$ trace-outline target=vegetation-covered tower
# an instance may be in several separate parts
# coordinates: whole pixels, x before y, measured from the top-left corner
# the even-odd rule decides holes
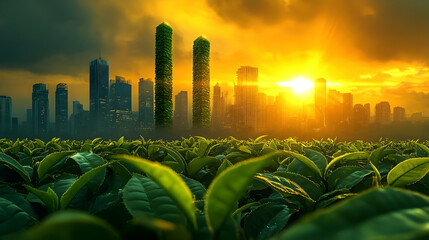
[[[172,29],[169,24],[164,22],[159,25],[156,28],[155,65],[155,122],[156,128],[163,128],[172,126],[173,113],[172,90]]]
[[[194,41],[193,46],[193,128],[205,128],[210,126],[210,42],[204,36],[200,36]]]

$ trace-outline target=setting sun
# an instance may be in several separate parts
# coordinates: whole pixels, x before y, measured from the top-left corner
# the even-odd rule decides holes
[[[285,82],[278,82],[277,84],[282,87],[289,87],[296,93],[301,94],[306,93],[314,87],[314,82],[307,79],[303,77],[297,77],[293,79],[293,80]]]

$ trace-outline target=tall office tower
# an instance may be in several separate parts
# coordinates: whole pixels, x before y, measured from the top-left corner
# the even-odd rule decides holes
[[[406,120],[406,115],[405,108],[401,107],[395,107],[393,110],[393,121],[396,122],[402,122]]]
[[[210,43],[205,37],[201,36],[194,41],[193,46],[193,103],[192,107],[193,113],[193,128],[206,128],[210,126]]]
[[[219,85],[219,83],[217,83],[213,88],[213,98],[212,109],[211,122],[211,126],[215,128],[216,129],[218,129],[223,126],[222,125],[221,116],[222,118],[221,111],[221,88]]]
[[[183,130],[187,130],[189,126],[188,125],[188,95],[187,91],[180,91],[175,97],[175,102],[174,119],[173,124],[174,122],[174,127],[177,129]]]
[[[164,128],[172,126],[173,113],[172,90],[173,71],[172,62],[172,28],[166,23],[164,22],[156,27],[156,35],[155,58],[155,122],[156,128]]]
[[[326,125],[331,129],[336,129],[339,125],[341,121],[342,115],[342,110],[341,97],[341,93],[338,91],[333,89],[329,89],[327,98],[326,117]]]
[[[237,85],[235,85],[235,101],[237,112],[238,119],[237,117],[235,124],[239,126],[247,128],[256,129],[257,121],[257,109],[254,107],[257,105],[258,87],[258,68],[249,66],[241,66],[237,71]]]
[[[76,115],[82,112],[83,112],[83,104],[82,104],[78,101],[73,101],[73,112],[72,114]]]
[[[6,133],[10,132],[11,128],[12,105],[12,101],[11,97],[5,96],[0,96],[0,133]]]
[[[109,110],[108,102],[109,100],[109,66],[108,61],[104,60],[100,58],[93,60],[90,64],[90,114],[91,122],[93,125],[92,131],[100,132],[107,129]]]
[[[353,95],[350,93],[343,93],[342,96],[342,103],[343,107],[342,112],[343,112],[343,116],[342,118],[345,123],[351,123],[351,121],[353,114]]]
[[[48,130],[49,120],[49,102],[48,98],[49,92],[45,84],[39,83],[33,85],[32,100],[32,127],[34,135],[39,136],[47,134]]]
[[[359,129],[369,124],[369,119],[367,118],[368,114],[368,109],[361,104],[355,104],[353,110],[353,114],[352,119],[354,127],[358,130]]]
[[[141,78],[139,82],[139,119],[140,127],[144,129],[153,129],[154,125],[154,84],[152,80],[151,79],[147,79]]]
[[[370,104],[368,103],[367,102],[364,106],[364,107],[366,110],[366,121],[369,125],[371,118]]]
[[[315,80],[314,92],[315,96],[315,101],[314,99],[315,105],[315,118],[317,127],[324,127],[326,123],[325,121],[326,119],[326,81],[324,78],[320,78]]]
[[[376,104],[375,111],[376,124],[377,123],[384,124],[390,122],[390,119],[391,111],[389,102],[384,102],[386,101]]]
[[[124,79],[124,77],[116,76],[115,79],[110,81],[110,103],[109,101],[112,126],[113,127],[119,127],[118,124],[120,125],[126,121],[131,121],[131,112],[132,110],[131,105],[131,101],[132,97],[131,94],[132,92],[130,82]]]
[[[258,93],[258,99],[256,109],[257,107],[257,125],[256,130],[259,131],[264,131],[266,128],[268,118],[266,109],[267,103],[267,95],[264,93]]]
[[[68,89],[67,84],[63,83],[59,83],[56,87],[55,98],[55,125],[56,133],[61,135],[67,133],[68,131]]]
[[[12,117],[11,122],[11,131],[12,133],[17,134],[19,129],[18,124],[18,118],[16,117]]]

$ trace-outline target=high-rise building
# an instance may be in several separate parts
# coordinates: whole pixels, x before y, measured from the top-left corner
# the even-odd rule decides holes
[[[393,112],[393,121],[396,122],[402,122],[406,120],[406,115],[405,108],[401,107],[394,107]]]
[[[152,80],[151,79],[147,79],[141,78],[139,82],[139,119],[140,127],[144,129],[152,129],[154,126],[154,84]]]
[[[193,103],[192,107],[193,115],[193,128],[206,128],[210,126],[210,42],[204,36],[200,36],[194,41],[193,46]]]
[[[189,126],[188,125],[188,95],[187,91],[180,91],[175,97],[175,101],[174,120],[174,127],[177,129],[183,130],[187,130]]]
[[[131,120],[131,112],[132,110],[131,105],[131,101],[132,97],[131,94],[132,92],[130,82],[124,79],[124,77],[116,76],[115,79],[110,81],[110,102],[109,100],[111,120],[113,124],[110,126],[115,127],[120,127],[119,125]]]
[[[215,128],[216,129],[220,129],[218,128],[222,127],[222,123],[221,119],[222,115],[221,110],[222,112],[221,99],[221,88],[219,85],[219,83],[217,83],[213,88],[213,94],[212,109],[211,122],[211,126]]]
[[[342,96],[342,103],[343,107],[342,111],[343,117],[343,121],[346,123],[351,123],[351,121],[353,114],[353,95],[350,93],[343,93]]]
[[[353,124],[355,128],[356,129],[358,130],[365,126],[369,124],[368,111],[368,109],[361,104],[355,104],[353,110],[353,115],[352,120],[353,118]]]
[[[63,83],[59,83],[56,87],[55,98],[55,125],[56,133],[60,135],[62,135],[68,132],[68,89],[67,84]]]
[[[108,61],[100,58],[93,60],[90,64],[90,116],[93,127],[92,129],[97,132],[101,132],[107,128],[109,112],[109,108],[108,104],[109,98],[109,66]]]
[[[12,133],[16,133],[14,134],[18,133],[19,128],[18,127],[18,118],[16,117],[12,117],[11,124],[11,129]]]
[[[314,92],[315,96],[315,118],[317,127],[324,127],[326,122],[325,123],[326,113],[326,81],[324,78],[320,78],[315,80]]]
[[[239,127],[243,127],[247,128],[256,129],[257,121],[257,110],[255,106],[257,106],[258,96],[258,68],[249,66],[241,66],[237,71],[237,84],[234,89],[235,91],[235,106],[237,113],[235,114],[237,117],[234,124]]]
[[[366,111],[366,122],[369,123],[370,123],[371,118],[371,114],[370,105],[371,104],[367,103],[364,105],[364,107]]]
[[[0,96],[0,133],[6,133],[10,132],[11,128],[12,105],[12,101],[11,97],[5,96]]]
[[[382,124],[389,123],[391,118],[391,111],[389,102],[384,102],[386,101],[376,104],[375,111],[375,115],[376,123]]]
[[[336,90],[332,89],[329,89],[327,98],[326,117],[326,124],[330,129],[334,129],[338,128],[342,118],[342,107],[341,100],[342,96],[340,92]]]
[[[169,24],[164,22],[156,27],[156,35],[155,58],[155,124],[157,128],[164,128],[172,126],[173,114],[172,89],[173,72],[172,61],[172,29]]]
[[[49,118],[49,98],[48,100],[49,91],[45,84],[39,83],[33,85],[32,100],[32,126],[33,132],[35,136],[40,136],[48,134]]]

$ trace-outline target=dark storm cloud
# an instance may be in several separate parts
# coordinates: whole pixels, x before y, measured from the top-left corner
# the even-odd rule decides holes
[[[75,75],[87,71],[89,61],[97,57],[100,51],[103,57],[126,56],[129,63],[134,57],[149,58],[154,58],[154,38],[155,28],[162,20],[144,16],[137,20],[129,19],[129,13],[140,9],[132,8],[140,2],[136,0],[129,1],[126,5],[118,1],[110,0],[95,0],[91,1],[77,0],[34,0],[30,1],[22,0],[0,0],[0,69],[11,70],[24,70],[41,74],[62,74]]]
[[[359,49],[367,59],[380,61],[399,60],[411,61],[415,60],[429,62],[429,33],[428,29],[429,23],[429,1],[417,0],[330,0],[323,1],[315,0],[212,0],[207,0],[208,5],[220,16],[225,20],[233,22],[237,25],[255,29],[261,26],[256,24],[274,25],[287,21],[300,22],[320,18],[327,19],[332,26],[336,26],[336,34],[346,34],[347,43]],[[314,30],[311,25],[307,25],[309,31]]]

